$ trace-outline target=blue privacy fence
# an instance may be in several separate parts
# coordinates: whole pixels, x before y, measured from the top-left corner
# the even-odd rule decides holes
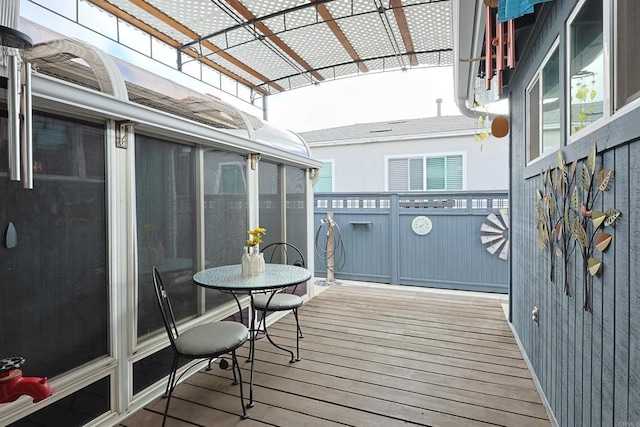
[[[508,218],[508,192],[431,192],[421,193],[316,193],[314,203],[315,241],[315,276],[327,277],[326,247],[329,228],[326,220],[329,215],[333,217],[335,277],[339,279],[465,290],[506,293],[508,289],[508,262],[503,259],[507,256],[509,235]],[[491,253],[486,249],[492,246]]]

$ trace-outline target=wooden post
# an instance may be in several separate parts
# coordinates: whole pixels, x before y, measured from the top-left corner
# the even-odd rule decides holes
[[[327,242],[326,252],[327,256],[326,262],[327,268],[327,283],[332,285],[335,281],[335,274],[334,246],[334,242],[333,219],[333,213],[328,211],[327,216],[328,221]]]

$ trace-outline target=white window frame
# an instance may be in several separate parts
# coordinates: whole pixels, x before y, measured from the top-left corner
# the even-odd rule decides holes
[[[385,191],[389,191],[389,161],[397,159],[411,159],[422,158],[423,166],[423,188],[422,192],[449,191],[465,191],[467,187],[467,155],[465,151],[457,151],[455,152],[448,152],[426,153],[388,155],[384,157],[385,174],[384,179]],[[453,157],[454,156],[461,156],[462,160],[462,190],[426,190],[426,168],[427,158]],[[404,190],[408,192],[420,192],[420,190]]]
[[[532,163],[553,153],[562,148],[562,140],[559,147],[544,151],[543,136],[544,135],[543,128],[544,124],[543,119],[543,88],[544,84],[543,77],[543,71],[554,53],[558,49],[559,60],[562,61],[559,49],[560,41],[558,36],[554,42],[530,82],[526,88],[526,109],[527,113],[526,122],[526,137],[525,141],[526,147],[526,160],[527,164]],[[538,103],[538,115],[537,119],[538,131],[538,155],[534,158],[530,158],[531,134],[531,117],[530,115],[531,95],[536,84],[538,85],[538,91],[537,95]],[[560,117],[561,125],[566,122]],[[562,76],[558,76],[560,80]]]

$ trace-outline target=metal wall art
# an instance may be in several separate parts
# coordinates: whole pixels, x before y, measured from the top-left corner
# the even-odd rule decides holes
[[[500,217],[493,213],[489,214],[486,219],[490,224],[484,223],[481,226],[481,243],[484,245],[488,245],[486,249],[491,255],[498,254],[498,258],[504,261],[508,261],[509,247],[509,228],[510,224],[509,217],[509,208],[501,208],[499,211]]]
[[[550,270],[550,280],[555,283],[555,257],[562,257],[564,265],[563,278],[565,295],[570,295],[568,276],[570,258],[578,243],[583,262],[583,310],[590,310],[589,278],[599,274],[602,268],[602,260],[598,258],[596,251],[602,253],[608,248],[613,238],[612,234],[603,230],[613,225],[621,213],[611,206],[603,212],[595,209],[596,203],[603,192],[607,191],[613,176],[613,170],[604,168],[596,172],[596,157],[597,151],[595,143],[591,149],[586,160],[578,167],[577,159],[567,168],[562,153],[558,151],[556,168],[541,171],[542,189],[538,189],[536,210],[537,214],[538,243],[541,248],[548,250]]]

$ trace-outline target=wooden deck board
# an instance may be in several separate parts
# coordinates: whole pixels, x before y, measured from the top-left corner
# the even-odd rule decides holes
[[[505,425],[510,426],[549,426],[547,415],[504,316],[499,300],[472,296],[351,286],[335,286],[327,289],[300,309],[300,321],[305,337],[301,342],[301,362],[288,364],[289,357],[263,339],[257,342],[254,384],[255,407],[249,409],[250,419],[240,420],[239,388],[231,384],[230,373],[217,369],[198,372],[176,388],[169,411],[169,426],[234,426],[251,427],[259,425],[294,426],[300,425],[317,426],[347,425],[364,426],[424,425],[445,426]],[[159,425],[165,401],[160,398],[122,422],[121,426]],[[269,327],[274,340],[287,346],[295,346],[294,319],[290,314]],[[245,398],[248,394],[249,364],[244,362],[248,349],[246,345],[239,351],[245,383]]]

